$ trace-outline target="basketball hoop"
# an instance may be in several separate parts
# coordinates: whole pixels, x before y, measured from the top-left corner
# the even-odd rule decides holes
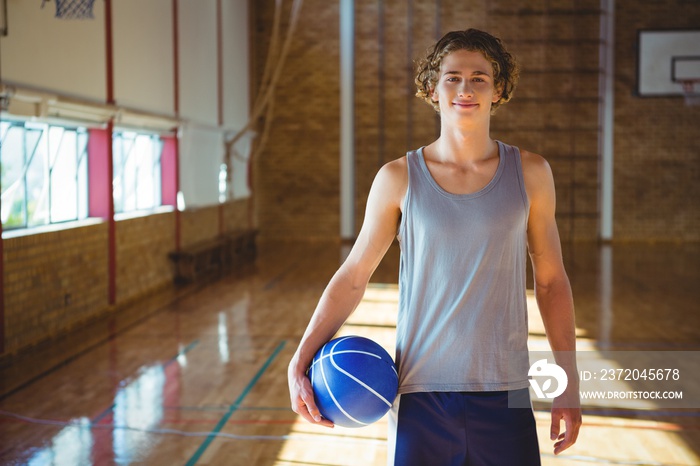
[[[695,106],[700,105],[700,92],[696,91],[695,86],[696,84],[700,84],[700,79],[694,79],[690,80],[685,80],[681,81],[684,96],[685,106]]]
[[[94,19],[93,10],[93,5],[95,0],[55,0],[56,4],[56,12],[55,17],[62,19]],[[42,5],[42,9],[44,5],[48,0],[43,0]]]

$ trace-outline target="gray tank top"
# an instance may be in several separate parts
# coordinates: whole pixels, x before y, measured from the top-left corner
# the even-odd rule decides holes
[[[525,190],[519,149],[499,142],[499,164],[493,179],[480,191],[465,195],[449,193],[440,187],[430,173],[424,159],[422,148],[407,154],[409,180],[398,235],[401,248],[396,360],[399,371],[399,393],[435,391],[485,391],[510,390],[528,387],[526,280],[528,200]]]

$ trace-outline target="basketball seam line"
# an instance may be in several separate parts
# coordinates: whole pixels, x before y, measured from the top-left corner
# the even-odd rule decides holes
[[[323,364],[320,365],[322,378],[325,386],[331,398],[336,406],[346,417],[355,422],[361,425],[369,425],[366,423],[364,423],[356,419],[344,410],[343,408],[335,397],[330,388],[326,377],[324,368]],[[323,352],[325,348],[325,346],[322,350],[321,356],[324,356]],[[333,346],[335,347],[339,342],[344,340],[340,340]],[[331,361],[333,364],[333,360],[331,357]]]
[[[363,354],[368,355],[374,357],[378,359],[382,359],[381,356],[375,354],[370,352],[355,350],[341,350],[343,351],[334,352],[333,355],[344,354]],[[332,354],[327,354],[320,357],[313,361],[311,367],[312,367],[323,359],[330,358]]]
[[[334,353],[330,353],[330,360],[334,367],[340,372],[344,374],[350,378],[380,399],[390,407],[393,406],[388,400],[375,390],[364,382],[342,368],[337,364],[333,358]]]

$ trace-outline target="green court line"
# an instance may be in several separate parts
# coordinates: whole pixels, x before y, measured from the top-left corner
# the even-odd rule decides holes
[[[186,466],[194,466],[208,447],[230,418],[264,373],[276,357],[282,350],[286,343],[285,339],[280,343],[244,389],[240,396],[229,406],[228,410],[186,464]]]

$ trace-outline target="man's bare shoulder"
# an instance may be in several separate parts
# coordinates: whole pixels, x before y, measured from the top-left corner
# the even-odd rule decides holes
[[[407,159],[405,155],[399,158],[386,163],[380,170],[385,172],[385,176],[401,179],[402,178],[407,177],[408,171]]]
[[[550,165],[544,157],[536,153],[530,152],[525,150],[521,150],[521,157],[525,187],[532,206],[534,204],[548,203],[553,201],[555,197],[555,189],[552,171]]]
[[[377,174],[375,183],[380,182],[393,189],[401,189],[406,187],[408,182],[408,166],[406,156],[391,161],[383,165]]]
[[[539,154],[521,149],[520,152],[523,169],[526,174],[543,175],[543,172],[552,172],[549,164],[545,158]]]
[[[521,159],[526,186],[528,189],[540,187],[544,185],[548,185],[552,180],[552,171],[550,165],[544,157],[536,153],[521,149]]]
[[[408,183],[408,166],[405,156],[389,162],[382,166],[375,177],[370,194],[370,201],[374,200],[377,202],[388,202],[396,206],[400,206],[407,189]],[[372,196],[373,191],[376,195]]]

